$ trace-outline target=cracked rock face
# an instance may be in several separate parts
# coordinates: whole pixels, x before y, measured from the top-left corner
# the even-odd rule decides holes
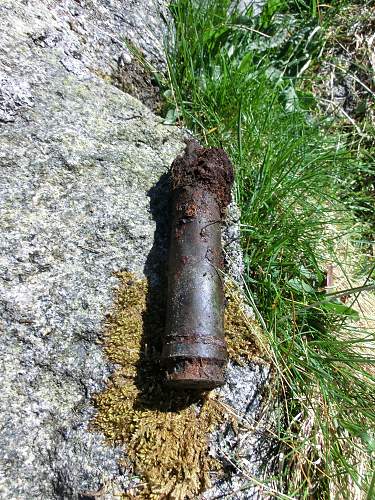
[[[88,431],[87,427],[93,412],[90,402],[93,393],[101,390],[112,370],[98,342],[106,314],[110,310],[117,281],[114,272],[126,269],[141,275],[154,241],[155,221],[150,209],[149,192],[183,148],[182,131],[166,125],[140,102],[110,84],[109,77],[121,62],[130,59],[124,40],[129,39],[142,49],[156,67],[163,64],[161,43],[164,27],[159,14],[164,2],[142,0],[125,2],[118,0],[52,1],[4,0],[0,6],[0,356],[2,378],[0,400],[0,498],[88,498],[110,483],[106,495],[111,498],[126,488],[130,480],[128,473],[117,463],[122,450],[106,446],[101,435]],[[233,371],[231,390],[240,393],[250,372],[240,380]],[[239,258],[238,244],[232,254],[232,273],[239,272],[233,261]],[[227,237],[231,244],[237,230],[228,228]],[[247,402],[240,400],[238,411],[247,411]],[[165,248],[160,248],[160,259],[165,259]]]

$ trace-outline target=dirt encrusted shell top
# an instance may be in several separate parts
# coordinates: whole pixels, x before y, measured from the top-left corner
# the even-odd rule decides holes
[[[213,193],[216,197],[221,211],[231,202],[231,189],[234,178],[233,168],[231,163],[224,150],[220,148],[204,148],[195,140],[186,141],[186,146],[184,154],[176,158],[172,165],[172,187],[175,190],[189,186],[203,188]]]

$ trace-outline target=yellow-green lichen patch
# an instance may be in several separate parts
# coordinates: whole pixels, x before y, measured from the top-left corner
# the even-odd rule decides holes
[[[108,318],[104,335],[104,348],[108,358],[118,366],[104,391],[95,397],[97,412],[93,423],[95,429],[101,431],[111,444],[124,445],[126,466],[141,478],[141,485],[132,492],[132,498],[144,498],[157,499],[168,498],[180,500],[194,498],[210,485],[209,472],[219,468],[219,464],[209,455],[208,435],[225,417],[222,407],[214,397],[199,398],[194,392],[169,390],[163,387],[159,364],[160,341],[164,326],[164,314],[163,293],[148,288],[146,280],[137,279],[132,274],[125,272],[119,274],[121,284],[118,290],[117,300],[112,313]],[[237,359],[247,353],[252,341],[240,319],[243,313],[236,319],[228,319],[228,314],[238,315],[240,304],[233,289],[228,295],[228,301],[226,325],[229,329],[228,340],[231,356]]]
[[[225,288],[226,304],[224,322],[224,326],[228,352],[230,359],[239,364],[243,364],[247,361],[259,359],[261,351],[259,340],[262,334],[259,324],[246,313],[246,307],[243,300],[242,294],[233,282],[227,281]]]

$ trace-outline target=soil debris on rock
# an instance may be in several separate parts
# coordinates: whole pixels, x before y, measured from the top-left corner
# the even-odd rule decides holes
[[[164,103],[157,81],[150,71],[147,71],[146,66],[137,61],[135,58],[131,61],[124,60],[124,58],[120,56],[116,70],[113,73],[111,79],[114,84],[120,89],[138,99],[151,110],[158,115],[162,114]]]

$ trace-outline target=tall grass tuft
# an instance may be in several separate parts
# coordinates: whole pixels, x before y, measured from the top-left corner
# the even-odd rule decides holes
[[[170,7],[174,23],[167,45],[170,90],[165,93],[169,103],[168,122],[181,121],[210,146],[222,146],[227,150],[236,168],[235,196],[241,211],[241,239],[245,263],[244,283],[251,303],[255,308],[265,329],[275,369],[279,401],[278,437],[282,459],[276,479],[281,491],[296,498],[361,498],[374,493],[371,456],[375,448],[374,373],[369,367],[375,362],[370,346],[374,334],[354,327],[359,312],[333,294],[328,295],[324,287],[327,263],[334,261],[338,242],[357,230],[355,215],[347,209],[348,204],[356,205],[347,180],[354,162],[345,146],[345,137],[330,134],[327,127],[314,116],[314,96],[299,90],[298,83],[310,61],[318,56],[322,42],[317,22],[319,2],[267,0],[261,14],[255,15],[252,7],[239,11],[231,0],[174,0]],[[374,284],[369,275],[365,285]],[[366,351],[357,347],[365,343]]]

